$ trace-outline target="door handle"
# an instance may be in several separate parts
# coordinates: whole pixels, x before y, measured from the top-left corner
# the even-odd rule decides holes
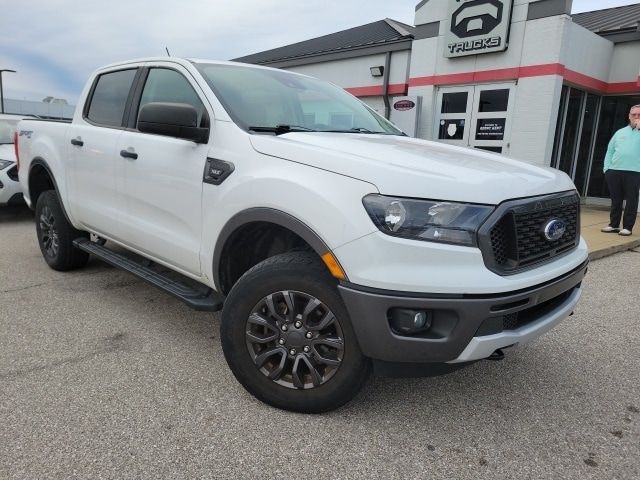
[[[85,144],[84,143],[81,139],[77,138],[78,139],[71,139],[70,143],[75,146],[81,147]]]
[[[120,152],[120,156],[127,158],[134,159],[134,160],[138,158],[138,154],[134,152],[132,152],[128,150],[121,150]]]

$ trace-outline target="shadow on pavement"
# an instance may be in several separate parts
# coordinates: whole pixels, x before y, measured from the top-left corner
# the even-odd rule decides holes
[[[25,204],[16,206],[12,205],[8,206],[0,207],[0,224],[15,223],[19,222],[32,221],[34,218],[34,214]]]

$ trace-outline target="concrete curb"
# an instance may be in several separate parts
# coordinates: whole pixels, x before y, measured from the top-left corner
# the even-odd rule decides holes
[[[632,241],[622,244],[600,249],[589,253],[589,260],[595,260],[599,259],[618,253],[634,249],[640,247],[640,238]]]

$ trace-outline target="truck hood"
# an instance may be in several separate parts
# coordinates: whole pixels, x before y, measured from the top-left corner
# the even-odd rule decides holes
[[[386,135],[317,132],[302,132],[277,136],[265,135],[251,135],[250,139],[255,150],[263,154],[304,164],[371,183],[384,195],[491,204],[498,204],[506,199],[527,197],[570,190],[575,188],[568,176],[555,169],[535,166],[498,155],[473,149],[405,137]]]

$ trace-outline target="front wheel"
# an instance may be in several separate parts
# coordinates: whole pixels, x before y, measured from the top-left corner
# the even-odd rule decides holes
[[[307,253],[295,252],[275,256],[260,263],[243,275],[233,288],[226,300],[222,316],[221,337],[225,357],[232,371],[240,383],[257,398],[277,408],[308,413],[318,413],[338,408],[353,398],[361,388],[370,373],[370,362],[361,354],[348,314],[335,286],[335,281],[317,257]]]
[[[74,239],[81,237],[87,237],[88,233],[77,230],[67,221],[55,191],[50,190],[42,193],[37,199],[35,214],[37,236],[40,249],[45,260],[52,269],[60,271],[72,270],[86,265],[89,257],[88,253],[75,248],[72,243]]]

